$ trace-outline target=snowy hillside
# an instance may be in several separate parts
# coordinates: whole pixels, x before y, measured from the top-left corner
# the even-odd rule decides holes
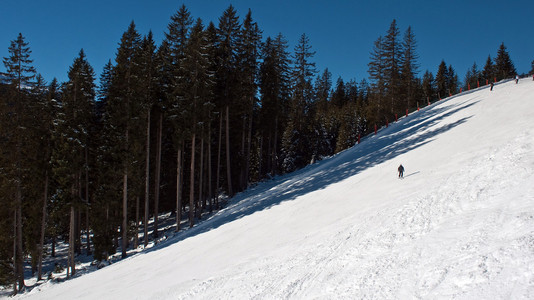
[[[446,99],[400,120],[348,150],[288,176],[280,177],[237,196],[226,209],[202,223],[171,238],[165,243],[100,270],[60,284],[45,284],[15,299],[345,299],[524,299],[534,298],[534,81],[525,79],[516,84],[512,81],[495,85],[493,92],[486,88]],[[404,180],[397,179],[396,169],[401,162],[406,168]]]

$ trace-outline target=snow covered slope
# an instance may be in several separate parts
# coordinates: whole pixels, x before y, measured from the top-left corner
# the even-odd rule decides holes
[[[46,284],[18,298],[25,299],[347,299],[525,299],[534,297],[534,81],[526,80],[497,84],[492,92],[487,88],[447,99],[412,114],[348,150],[297,172],[259,185],[233,199],[228,208],[192,229],[170,238],[168,242],[100,270],[60,284]],[[396,179],[396,168],[401,163],[406,167],[405,180]]]

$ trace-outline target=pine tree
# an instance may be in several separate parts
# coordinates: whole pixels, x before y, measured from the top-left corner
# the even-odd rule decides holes
[[[133,171],[133,166],[136,142],[140,141],[134,135],[139,127],[140,119],[138,115],[142,111],[141,106],[142,102],[139,95],[139,71],[136,59],[136,55],[140,46],[141,40],[140,36],[135,27],[135,23],[133,21],[122,36],[116,58],[116,63],[113,73],[110,91],[110,98],[109,102],[110,110],[109,126],[113,128],[113,137],[111,137],[117,146],[116,153],[121,153],[120,157],[122,173],[122,225],[120,226],[122,238],[122,257],[126,257],[126,250],[128,243],[128,180],[129,176]]]
[[[195,199],[195,192],[196,148],[197,136],[202,138],[201,129],[204,120],[201,113],[204,103],[209,103],[211,92],[211,79],[208,71],[209,67],[209,61],[207,53],[207,43],[203,29],[202,21],[199,18],[191,30],[190,36],[186,45],[181,67],[184,73],[189,74],[177,87],[181,92],[180,101],[182,109],[180,117],[187,127],[187,131],[191,136],[191,160],[190,173],[189,216],[190,226],[194,226],[194,207],[198,207]]]
[[[331,95],[332,85],[332,75],[326,68],[317,78],[315,82],[315,97],[313,105],[310,111],[312,118],[311,124],[312,128],[310,139],[313,150],[312,159],[332,155],[334,150],[337,131],[336,121],[334,115],[337,108],[343,105],[346,100],[344,93],[344,84],[341,78],[338,79],[336,90],[337,93]]]
[[[99,175],[95,177],[95,196],[91,208],[91,213],[93,237],[93,256],[96,260],[100,261],[108,258],[108,256],[115,253],[113,242],[116,232],[114,226],[118,223],[115,219],[114,211],[118,210],[119,205],[117,199],[120,195],[117,190],[116,185],[116,181],[121,175],[117,173],[120,169],[117,163],[119,154],[114,152],[115,142],[115,134],[113,129],[110,125],[113,105],[110,102],[114,66],[109,60],[104,67],[100,77],[100,84],[98,90],[98,101],[95,103],[96,125],[94,140],[98,146],[95,152],[95,173]]]
[[[400,102],[401,78],[402,45],[399,41],[399,30],[396,24],[396,20],[393,20],[383,41],[384,72],[384,76],[386,91],[386,95],[388,111],[391,116],[395,111],[399,111],[402,106]]]
[[[386,108],[385,102],[386,92],[385,66],[384,45],[384,41],[383,37],[379,37],[374,43],[373,51],[371,52],[370,61],[368,65],[369,69],[368,70],[372,91],[372,99],[371,104],[368,109],[368,119],[374,124],[382,122]]]
[[[148,244],[149,199],[150,181],[150,143],[151,121],[151,112],[155,103],[155,98],[157,94],[156,88],[157,84],[157,63],[156,48],[151,30],[142,40],[138,56],[139,60],[140,78],[140,82],[142,94],[140,95],[143,109],[145,113],[144,119],[146,119],[146,138],[145,153],[144,187],[144,216],[143,220],[144,230],[144,242],[145,248]],[[136,224],[140,223],[138,213],[139,209],[137,206],[136,211]],[[137,247],[137,241],[138,237],[137,233],[135,237],[134,247]]]
[[[185,137],[189,135],[187,131],[189,124],[184,119],[182,114],[185,109],[184,97],[183,90],[179,87],[184,85],[189,75],[184,68],[183,62],[186,56],[186,49],[193,21],[190,12],[183,4],[178,11],[171,18],[171,22],[167,25],[168,31],[165,35],[166,37],[159,51],[160,59],[164,67],[161,71],[161,75],[168,84],[163,82],[159,85],[163,87],[167,86],[165,93],[166,98],[163,104],[167,111],[168,117],[171,121],[174,131],[173,140],[177,155],[177,167],[176,216],[177,232],[180,228],[183,187],[183,160],[185,144]],[[158,218],[157,213],[159,205],[159,182],[155,184],[156,188],[155,197],[154,225],[156,229],[154,231],[156,237],[157,235]],[[158,142],[157,157],[161,157],[161,145],[159,145],[161,138],[158,133]],[[159,167],[157,167],[156,182],[159,177]],[[161,164],[160,159],[157,159],[156,165]]]
[[[310,150],[309,115],[310,106],[313,98],[313,92],[312,79],[316,72],[315,63],[310,61],[316,52],[311,51],[311,46],[308,38],[304,33],[295,47],[293,58],[293,68],[291,73],[292,91],[288,125],[285,130],[283,144],[283,152],[284,160],[283,167],[285,172],[291,172],[306,165],[310,161],[312,154]]]
[[[435,95],[435,86],[434,77],[432,73],[427,70],[423,76],[422,86],[423,94],[425,98],[426,101],[429,102],[434,99]]]
[[[261,40],[261,32],[256,22],[253,21],[251,11],[249,10],[244,21],[239,35],[238,50],[238,59],[240,72],[238,73],[241,90],[241,110],[242,127],[241,134],[241,145],[239,153],[240,176],[239,177],[239,191],[243,190],[247,188],[249,183],[250,166],[250,162],[252,142],[252,130],[254,111],[257,106],[257,76],[259,64],[258,63],[259,51]]]
[[[455,94],[458,90],[459,81],[458,80],[458,76],[455,71],[451,64],[449,66],[447,72],[447,85],[446,83],[448,94],[447,92],[447,96],[450,95]]]
[[[517,74],[516,70],[508,52],[506,47],[505,47],[504,43],[501,43],[497,55],[495,59],[495,73],[498,81],[503,79],[510,78]]]
[[[11,254],[13,258],[13,284],[14,294],[24,288],[23,250],[23,230],[22,213],[25,197],[25,180],[31,171],[27,158],[30,154],[31,147],[29,139],[31,126],[29,119],[32,115],[30,99],[26,89],[32,87],[35,76],[35,69],[32,65],[33,61],[30,59],[31,49],[20,32],[17,39],[11,42],[8,51],[10,56],[2,60],[7,71],[3,74],[9,86],[8,95],[2,104],[3,125],[2,135],[3,135],[1,148],[4,152],[2,156],[3,184],[5,186],[3,199],[14,199],[4,204],[11,213],[10,217],[13,225],[12,240],[13,250]]]
[[[400,79],[401,83],[401,95],[405,98],[406,104],[406,108],[414,107],[416,103],[417,85],[418,87],[417,81],[418,65],[417,61],[418,57],[416,50],[417,43],[411,27],[408,28],[405,33],[402,45],[403,52],[400,65],[401,65]]]
[[[483,70],[482,71],[481,75],[482,79],[485,79],[490,81],[494,80],[496,76],[495,71],[495,67],[491,58],[491,56],[488,56],[486,63]]]
[[[57,128],[57,146],[53,154],[54,168],[54,174],[60,185],[60,197],[64,207],[69,207],[71,220],[69,238],[69,266],[71,275],[75,275],[75,252],[80,254],[80,229],[78,225],[82,221],[78,219],[79,212],[83,206],[87,207],[88,185],[83,183],[82,175],[86,174],[89,164],[87,154],[91,137],[89,136],[90,128],[93,119],[94,103],[95,98],[94,71],[88,62],[82,49],[70,68],[68,74],[69,79],[64,86],[62,92],[62,103]],[[84,196],[83,189],[86,192]]]
[[[219,62],[218,60],[219,71],[217,75],[220,96],[218,108],[219,112],[225,119],[225,130],[226,173],[227,191],[231,198],[234,194],[232,166],[232,146],[236,144],[231,142],[231,132],[230,125],[232,116],[237,115],[232,106],[231,108],[232,100],[239,98],[238,92],[239,92],[237,77],[237,56],[239,33],[241,29],[238,19],[237,13],[234,7],[230,5],[219,19],[218,31],[219,39]]]
[[[287,42],[280,33],[275,39],[267,38],[262,48],[262,62],[260,66],[259,76],[260,100],[260,107],[258,125],[261,136],[260,139],[260,172],[261,176],[268,174],[272,176],[278,173],[279,168],[280,142],[285,122],[285,118],[287,111],[287,105],[289,94],[289,55],[287,51]]]
[[[448,96],[448,92],[449,86],[448,87],[449,80],[448,82],[449,75],[448,70],[446,64],[444,60],[443,59],[438,68],[435,79],[436,87],[436,91],[438,95],[438,99],[444,98]]]
[[[481,73],[478,69],[476,62],[472,64],[472,66],[466,73],[464,88],[466,90],[470,87],[472,88],[477,86],[477,82],[479,82],[481,78]]]

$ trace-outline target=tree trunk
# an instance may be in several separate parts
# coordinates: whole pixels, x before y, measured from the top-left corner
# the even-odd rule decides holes
[[[89,167],[88,156],[88,150],[86,146],[85,151],[85,160],[86,164],[85,175],[86,182],[85,193],[86,211],[86,247],[88,257],[91,253],[90,242],[90,236],[89,215],[89,202],[90,204],[89,195],[89,180],[88,171]]]
[[[148,245],[148,232],[149,210],[149,189],[150,183],[149,185],[150,165],[150,141],[151,117],[151,113],[150,108],[148,108],[147,115],[147,129],[146,152],[145,176],[145,194],[144,217],[144,246],[147,247]]]
[[[44,242],[46,227],[47,208],[48,188],[49,180],[48,171],[45,171],[45,180],[44,193],[42,213],[41,227],[41,231],[39,247],[38,268],[38,281],[42,279],[42,270],[43,252]]]
[[[275,119],[274,138],[274,140],[272,150],[272,166],[271,175],[274,176],[278,171],[277,172],[278,160],[277,152],[278,134],[278,116],[276,116]]]
[[[247,158],[245,153],[246,143],[247,130],[246,113],[243,118],[242,127],[242,131],[241,135],[242,135],[240,155],[239,155],[241,159],[240,170],[239,183],[239,189],[240,191],[244,190],[245,185],[246,161]]]
[[[19,275],[18,267],[19,269],[17,250],[17,209],[15,208],[13,212],[13,236],[14,234],[13,243],[13,271],[14,275],[13,279],[13,295],[16,295],[18,292],[18,287],[17,289],[18,281],[18,273]]]
[[[203,196],[203,187],[204,177],[203,179],[204,173],[204,138],[205,137],[201,136],[201,140],[200,159],[199,190],[199,194],[198,201],[200,202],[199,209],[198,217],[201,218],[202,216],[203,211],[206,205],[205,204],[205,200]]]
[[[158,131],[157,144],[156,163],[155,186],[155,193],[154,216],[154,238],[157,243],[158,236],[158,221],[159,207],[160,185],[161,162],[162,142],[162,131],[163,115],[160,111]]]
[[[246,157],[245,181],[245,190],[248,186],[249,182],[250,167],[250,163],[252,142],[252,129],[253,107],[253,103],[251,103],[251,108],[249,120],[248,133],[248,139]]]
[[[69,268],[70,270],[70,276],[74,276],[75,274],[75,227],[75,209],[73,204],[71,204],[70,221],[69,243],[69,254],[68,256],[69,266],[67,269],[67,278],[69,278]]]
[[[219,205],[218,198],[219,200],[220,179],[220,172],[221,162],[222,142],[222,111],[219,115],[219,129],[218,148],[217,165],[216,184],[216,188],[215,203],[216,209],[219,209]]]
[[[139,220],[140,202],[140,197],[138,196],[136,196],[136,223],[135,227],[134,244],[134,248],[135,250],[138,246],[139,234],[139,229],[138,231],[139,225]]]
[[[231,174],[231,165],[230,144],[229,113],[229,107],[227,104],[226,109],[226,152],[227,168],[227,172],[228,192],[230,197],[233,197],[232,181]]]
[[[190,181],[189,210],[189,214],[190,228],[194,226],[194,186],[195,164],[195,142],[196,138],[195,136],[194,129],[193,129],[191,145],[192,145],[191,154],[190,176]]]
[[[128,202],[127,204],[128,196],[128,170],[127,163],[124,168],[123,181],[123,199],[122,224],[121,228],[122,238],[122,258],[125,258],[127,255],[127,251],[126,253],[128,241],[127,240],[127,230],[128,232],[127,225],[127,208]],[[126,144],[128,144],[129,132],[128,128],[126,131]]]
[[[208,154],[207,153],[208,159],[208,189],[209,205],[210,207],[209,212],[211,213],[213,210],[213,200],[212,179],[212,174],[211,147],[211,126],[208,126]]]
[[[182,198],[182,174],[183,164],[182,160],[183,152],[183,144],[178,145],[177,156],[177,178],[176,201],[176,232],[177,232],[181,229],[180,226],[181,220]]]

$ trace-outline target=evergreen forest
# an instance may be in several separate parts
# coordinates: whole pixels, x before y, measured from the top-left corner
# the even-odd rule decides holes
[[[402,33],[394,19],[385,33],[370,46],[368,77],[359,81],[334,78],[328,69],[317,70],[313,60],[315,52],[307,35],[303,33],[293,49],[288,49],[288,42],[283,35],[264,37],[250,10],[243,19],[232,5],[224,11],[216,24],[195,19],[184,5],[170,19],[162,43],[156,44],[152,32],[140,33],[132,21],[118,43],[116,54],[97,75],[82,48],[69,66],[67,82],[46,82],[33,66],[30,43],[20,33],[10,44],[8,57],[4,57],[0,80],[0,285],[11,286],[15,294],[25,287],[24,269],[27,264],[38,279],[44,279],[43,258],[56,255],[56,245],[68,245],[67,275],[76,275],[76,256],[91,254],[95,261],[103,261],[117,253],[126,258],[128,249],[146,246],[161,237],[162,230],[158,217],[163,213],[171,213],[177,231],[183,230],[225,206],[230,198],[254,184],[298,169],[351,147],[379,128],[422,106],[465,90],[515,76],[516,71],[505,45],[501,44],[494,58],[490,56],[481,70],[475,63],[467,72],[465,79],[459,79],[454,67],[441,60],[435,73],[419,70],[416,35],[409,26]]]

